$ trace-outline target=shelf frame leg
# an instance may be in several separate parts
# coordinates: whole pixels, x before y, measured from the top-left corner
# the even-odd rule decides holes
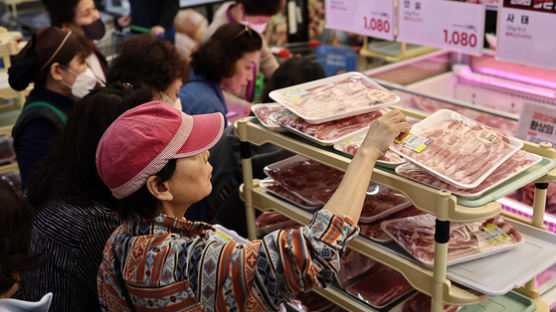
[[[434,248],[435,255],[433,275],[433,279],[431,311],[434,312],[443,312],[443,300],[444,296],[443,291],[443,284],[446,278],[447,264],[448,244],[450,237],[450,221],[441,220],[437,218],[435,226],[435,250]]]
[[[242,160],[242,166],[244,190],[243,194],[246,213],[246,219],[248,239],[252,241],[257,239],[257,235],[255,221],[255,211],[253,205],[253,198],[252,194],[253,190],[253,179],[251,153],[251,145],[247,140],[247,121],[241,120],[238,123],[238,131],[240,142],[240,153]]]

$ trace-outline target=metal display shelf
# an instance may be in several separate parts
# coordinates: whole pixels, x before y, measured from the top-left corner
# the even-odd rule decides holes
[[[501,212],[501,205],[493,201],[473,208],[457,204],[457,197],[448,192],[438,190],[398,176],[390,169],[374,167],[371,181],[398,191],[404,194],[417,208],[436,216],[435,255],[435,263],[432,271],[394,254],[359,236],[349,243],[349,247],[382,263],[402,273],[413,287],[432,297],[432,312],[441,312],[445,303],[455,305],[469,305],[486,300],[488,296],[454,285],[446,277],[446,263],[450,221],[469,222],[484,220]],[[331,148],[326,148],[290,134],[277,133],[267,129],[258,123],[255,117],[247,117],[234,122],[234,129],[240,140],[244,183],[240,189],[242,198],[245,202],[249,240],[256,239],[255,217],[254,208],[265,209],[273,209],[300,223],[307,224],[311,218],[310,214],[272,197],[253,183],[250,144],[260,145],[270,143],[343,171],[347,169],[351,159],[336,152]],[[547,175],[536,182],[534,213],[532,225],[543,228],[542,223],[546,198],[547,183],[556,179],[556,169],[552,169]],[[538,311],[548,311],[548,305],[541,300],[533,279],[518,291],[536,301]],[[550,144],[539,145],[527,143],[523,149],[551,159],[556,159],[556,150],[552,149]],[[406,115],[423,119],[425,115],[412,111],[402,110]]]

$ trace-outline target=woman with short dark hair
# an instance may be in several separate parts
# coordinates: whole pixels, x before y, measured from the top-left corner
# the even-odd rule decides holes
[[[259,57],[262,44],[260,35],[247,26],[240,24],[226,24],[219,28],[209,40],[199,46],[196,52],[192,54],[191,66],[192,68],[191,79],[179,92],[184,112],[191,115],[218,112],[226,115],[229,111],[222,92],[222,88],[238,91],[245,87],[252,78],[252,71]]]
[[[137,84],[141,83],[151,88],[153,95],[153,99],[163,101],[181,110],[182,106],[177,96],[178,93],[183,84],[189,79],[189,66],[187,61],[172,44],[164,40],[159,40],[148,34],[133,35],[125,41],[121,49],[119,56],[112,61],[107,78],[108,83],[126,83]]]
[[[113,87],[94,90],[76,105],[61,136],[55,141],[49,154],[30,178],[27,193],[27,199],[35,209],[32,232],[31,250],[39,255],[39,266],[23,278],[20,291],[16,294],[16,298],[35,301],[46,292],[53,292],[52,311],[99,311],[96,277],[105,242],[114,229],[121,223],[111,208],[114,204],[114,199],[98,175],[95,166],[95,154],[97,143],[105,130],[123,111],[152,99],[151,90],[142,86],[118,85]]]

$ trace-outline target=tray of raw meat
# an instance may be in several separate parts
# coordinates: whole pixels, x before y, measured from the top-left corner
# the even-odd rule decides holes
[[[447,262],[448,266],[498,253],[523,243],[522,235],[508,222],[500,215],[485,221],[462,223],[452,222],[450,228],[450,240],[448,244],[448,253]],[[381,224],[382,229],[397,243],[416,259],[428,267],[432,267],[434,263],[434,250],[435,216],[428,214],[386,221]]]
[[[302,118],[309,123],[317,124],[325,122],[353,116],[384,108],[399,101],[399,97],[379,85],[361,73],[355,72],[349,72],[339,75],[325,78],[293,86],[272,91],[269,95],[275,101],[283,105],[291,111]]]
[[[465,189],[474,188],[480,185],[493,171],[522,147],[523,142],[502,132],[483,125],[458,113],[448,110],[439,110],[413,126],[410,134],[403,139],[394,143],[390,148],[411,162],[450,184]]]
[[[453,194],[458,196],[472,198],[480,197],[486,192],[536,164],[542,160],[542,157],[538,155],[519,150],[497,168],[477,187],[470,189],[462,189],[445,182],[432,175],[426,171],[420,168],[407,163],[396,168],[396,173],[413,180],[435,188],[449,191]]]
[[[346,288],[346,292],[372,306],[372,307],[380,309],[386,307],[410,292],[413,288],[400,273],[390,268],[379,263],[376,263],[371,270],[364,275],[360,277],[354,282]]]
[[[269,129],[276,131],[283,131],[284,129],[278,124],[273,121],[269,118],[271,114],[281,111],[285,111],[288,110],[281,105],[277,103],[263,103],[261,104],[255,104],[251,106],[251,110],[255,115],[262,125]]]
[[[1,136],[0,137],[0,163],[7,162],[14,160],[16,155],[13,146],[13,140],[11,136],[3,135]]]
[[[259,215],[255,220],[255,224],[258,230],[263,234],[267,234],[280,229],[286,229],[299,228],[301,225],[277,212],[271,211],[266,211]]]
[[[424,214],[424,212],[413,206],[411,206],[402,210],[382,218],[370,223],[360,223],[360,234],[371,239],[376,242],[383,243],[387,243],[393,240],[387,233],[383,231],[381,227],[381,223],[388,220],[391,220]]]
[[[367,191],[360,217],[359,223],[370,223],[411,206],[411,202],[406,197],[399,193],[393,191],[386,187],[377,185],[371,183]],[[326,189],[318,190],[313,193],[312,198],[324,204],[329,200],[335,191],[337,187],[332,187]]]
[[[312,124],[307,122],[297,115],[290,111],[286,111],[273,113],[270,117],[271,121],[275,122],[288,130],[308,139],[322,145],[332,145],[340,141],[344,140],[352,134],[361,130],[366,131],[373,120],[383,115],[386,112],[383,110],[378,110],[350,117],[318,124]]]
[[[334,149],[347,154],[354,155],[357,151],[362,143],[366,135],[366,131],[361,131],[338,143],[334,144]],[[394,168],[402,164],[406,161],[399,155],[392,151],[388,150],[384,155],[384,156],[377,160],[377,164],[383,167]]]
[[[268,192],[288,202],[307,210],[312,211],[319,209],[323,205],[319,203],[315,205],[313,202],[311,203],[308,202],[296,195],[290,192],[283,187],[277,182],[268,177],[258,182],[260,186]]]
[[[300,155],[296,155],[291,157],[269,165],[264,168],[264,172],[270,177],[280,184],[284,188],[302,199],[311,205],[322,205],[321,202],[313,199],[313,193],[320,192],[324,190],[337,187],[343,178],[344,172],[330,167]]]
[[[422,293],[418,292],[417,293],[409,297],[400,303],[390,310],[390,312],[418,312],[431,311],[431,297]],[[461,308],[458,306],[453,306],[444,304],[442,312],[456,312]]]

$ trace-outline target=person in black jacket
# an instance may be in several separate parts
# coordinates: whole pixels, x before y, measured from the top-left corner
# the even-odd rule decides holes
[[[124,27],[130,24],[150,29],[150,33],[156,37],[165,39],[173,42],[175,31],[173,25],[174,19],[179,9],[179,0],[160,0],[156,1],[148,0],[130,0],[131,12],[131,16],[124,16],[118,19],[118,24],[123,27]]]
[[[34,81],[34,86],[12,131],[17,159],[21,176],[22,190],[26,187],[28,177],[34,168],[38,160],[43,159],[48,153],[52,139],[62,130],[68,115],[73,106],[73,96],[75,89],[75,82],[81,79],[87,67],[85,59],[91,51],[86,39],[72,32],[53,27],[48,27],[37,32],[26,45],[19,54],[14,57],[13,64],[8,70],[10,87],[19,91],[26,89],[30,83]]]

